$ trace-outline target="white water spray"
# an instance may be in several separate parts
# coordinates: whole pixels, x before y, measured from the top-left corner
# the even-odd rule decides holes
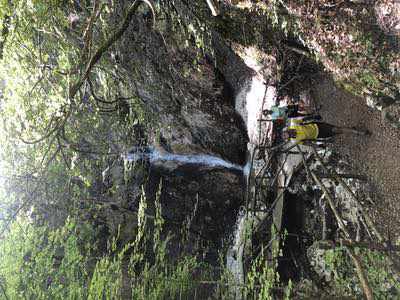
[[[171,168],[171,165],[167,163],[175,163],[175,165],[185,165],[200,166],[212,168],[222,168],[232,170],[243,171],[243,167],[239,165],[231,163],[220,158],[215,156],[203,154],[175,154],[169,153],[165,151],[162,152],[157,150],[152,147],[146,148],[139,148],[134,151],[128,153],[125,157],[128,161],[148,160],[152,164],[157,165],[162,167],[164,165],[166,169]]]
[[[237,285],[234,285],[232,292],[234,296],[234,299],[242,299],[242,294],[240,285],[244,283],[244,272],[242,259],[245,245],[245,237],[244,239],[246,220],[247,220],[245,212],[243,208],[238,214],[234,232],[233,240],[231,245],[228,249],[226,260],[226,264],[227,268],[233,276],[234,280]]]
[[[247,162],[243,169],[243,175],[247,186],[251,175],[252,169],[257,171],[259,164],[255,159],[253,162],[255,165],[252,166],[252,161],[253,150],[255,146],[262,143],[263,136],[272,134],[272,124],[264,122],[262,123],[258,120],[263,118],[263,110],[275,105],[276,97],[276,88],[271,85],[267,85],[260,73],[247,80],[235,98],[235,109],[241,116],[246,125],[249,141],[247,149],[250,154],[247,158]],[[226,263],[228,270],[232,273],[235,285],[230,289],[234,300],[239,300],[243,299],[242,291],[241,287],[244,283],[245,274],[243,264],[243,260],[244,250],[246,246],[246,236],[258,223],[258,213],[250,212],[244,213],[243,211],[238,214],[235,229],[233,233],[232,242],[227,252]],[[250,56],[243,58],[248,66],[257,72],[264,68],[257,61]],[[246,189],[250,188],[246,186]]]

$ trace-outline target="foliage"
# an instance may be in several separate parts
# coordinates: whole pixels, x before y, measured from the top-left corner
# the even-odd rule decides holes
[[[247,275],[247,280],[248,284],[245,291],[246,296],[250,298],[261,299],[273,299],[272,294],[273,289],[279,281],[279,275],[275,272],[274,267],[269,266],[268,260],[266,262],[263,254],[256,258],[251,267]],[[264,250],[261,251],[264,253]]]
[[[1,282],[9,299],[31,298],[38,299],[109,299],[124,298],[128,294],[134,299],[161,299],[181,297],[187,297],[192,294],[198,286],[198,281],[209,275],[206,265],[199,263],[195,257],[183,257],[177,262],[170,260],[166,250],[168,239],[164,240],[160,239],[163,221],[159,211],[156,217],[154,239],[150,233],[145,213],[146,207],[146,202],[143,196],[139,211],[139,228],[135,239],[121,248],[117,246],[119,237],[114,237],[110,240],[109,247],[106,253],[96,257],[95,240],[99,238],[95,228],[90,223],[78,223],[71,219],[67,219],[65,225],[58,229],[52,230],[45,226],[40,227],[32,225],[27,219],[20,219],[11,226],[10,231],[0,245],[0,260]],[[196,282],[193,276],[196,272]],[[147,252],[152,251],[152,256]],[[94,265],[93,260],[97,260]]]
[[[10,32],[2,49],[3,57],[0,73],[0,79],[5,83],[1,87],[1,132],[4,143],[1,152],[3,170],[7,177],[2,202],[2,235],[11,223],[11,229],[4,239],[3,266],[15,266],[3,275],[9,297],[18,298],[20,292],[28,298],[98,298],[99,294],[115,297],[123,282],[121,278],[127,260],[130,274],[146,286],[135,285],[138,289],[130,292],[139,296],[183,293],[181,285],[188,281],[197,263],[195,258],[184,258],[176,264],[166,263],[166,241],[162,241],[160,230],[154,243],[155,262],[145,255],[147,249],[142,243],[148,245],[145,221],[134,242],[123,246],[122,250],[116,248],[116,236],[104,257],[96,257],[98,253],[91,248],[96,243],[93,239],[99,238],[96,227],[100,219],[90,203],[94,201],[102,205],[98,198],[114,198],[120,203],[126,195],[115,192],[122,184],[113,182],[113,186],[107,190],[102,181],[102,172],[106,167],[120,164],[119,156],[126,146],[141,142],[137,140],[136,130],[144,118],[136,93],[130,83],[133,74],[126,74],[112,61],[105,59],[101,61],[75,99],[69,97],[71,84],[78,79],[88,52],[108,36],[111,27],[108,14],[115,8],[104,4],[95,20],[90,43],[85,40],[86,20],[94,16],[88,2],[43,1],[18,1],[10,2],[2,1],[0,9],[0,17],[11,16]],[[10,223],[17,214],[26,211],[30,221],[22,219]],[[12,258],[11,243],[21,244],[21,251]],[[89,240],[82,237],[81,225],[91,232]],[[21,259],[28,251],[33,253],[28,262]],[[55,255],[60,260],[61,266],[52,266]],[[15,270],[22,267],[30,271],[18,274]],[[168,283],[171,278],[180,282],[175,285]],[[75,285],[80,287],[74,290],[76,295],[69,292]],[[85,214],[90,214],[90,223],[85,220]],[[64,250],[60,258],[56,253],[59,249]],[[192,283],[183,288],[189,293]],[[91,206],[89,213],[85,213],[86,206]],[[63,249],[72,249],[76,252],[68,252]],[[51,278],[46,278],[46,273],[52,274]]]
[[[262,45],[269,39],[294,36],[312,50],[325,67],[353,93],[392,93],[386,83],[398,84],[399,55],[392,46],[391,40],[370,24],[373,20],[372,10],[362,5],[351,7],[343,2],[332,8],[327,1],[311,1],[310,5],[285,1],[260,1],[256,13],[261,16],[265,13],[278,33],[269,33],[272,29],[263,18],[253,19],[253,12],[246,10],[245,18],[233,20],[243,12],[236,10],[229,18],[213,21],[205,16],[206,2],[196,2],[191,6],[182,1],[158,1],[162,16],[153,36],[165,43],[165,55],[147,41],[147,31],[141,36],[145,41],[134,50],[129,47],[128,52],[144,52],[145,62],[137,59],[129,67],[118,64],[118,51],[113,48],[98,63],[73,98],[70,94],[72,85],[80,80],[89,57],[110,35],[126,3],[99,1],[14,1],[0,0],[0,17],[2,21],[0,79],[0,134],[2,141],[0,155],[2,174],[1,209],[0,282],[9,299],[111,299],[120,298],[147,299],[192,298],[198,290],[205,289],[205,282],[213,287],[206,292],[212,296],[214,286],[217,294],[229,298],[232,276],[221,270],[216,271],[194,255],[170,258],[169,249],[172,237],[163,230],[164,222],[158,197],[155,204],[155,215],[149,218],[146,199],[142,196],[137,218],[138,228],[127,237],[123,233],[126,228],[119,228],[119,234],[106,238],[100,231],[111,224],[101,224],[100,211],[107,213],[106,203],[134,214],[124,206],[131,195],[127,189],[133,180],[125,173],[122,180],[111,179],[108,186],[104,179],[105,170],[122,168],[123,173],[128,171],[121,163],[120,154],[130,146],[146,142],[143,126],[153,127],[149,120],[156,120],[159,115],[149,116],[143,104],[148,90],[173,100],[153,111],[186,109],[185,94],[196,98],[201,91],[209,95],[211,106],[218,106],[213,97],[216,92],[214,68],[204,60],[205,54],[214,55],[212,42],[214,27],[231,40],[246,45]],[[273,297],[276,288],[283,290],[275,266],[268,265],[266,256],[262,250],[260,255],[252,261],[242,290],[247,297],[265,299]],[[386,270],[387,261],[377,253],[367,252],[362,256],[377,297],[382,297],[389,290],[379,282],[400,288]],[[335,275],[335,286],[342,295],[359,291],[353,271],[341,251],[334,251],[326,257]],[[106,250],[97,247],[101,240],[108,238]],[[288,299],[292,290],[290,281],[284,293]],[[251,26],[245,28],[243,20],[250,21]],[[137,81],[147,85],[138,89]],[[19,212],[23,215],[13,222]],[[165,78],[165,84],[156,81]]]
[[[357,254],[361,259],[370,285],[375,297],[379,299],[397,298],[400,292],[400,284],[396,274],[391,271],[390,263],[386,255],[383,253],[366,249],[358,249]],[[325,261],[328,268],[333,273],[332,286],[335,295],[342,296],[355,296],[360,297],[363,293],[352,263],[350,259],[343,248],[339,248],[325,251],[324,256]]]
[[[291,280],[286,283],[282,282],[279,274],[277,270],[279,258],[281,258],[283,254],[282,250],[284,245],[284,241],[286,237],[286,231],[282,236],[276,233],[275,226],[272,224],[271,229],[272,238],[267,247],[261,244],[261,249],[257,255],[244,255],[244,258],[249,260],[245,273],[244,283],[238,283],[236,278],[230,272],[227,268],[223,266],[216,294],[222,299],[233,299],[236,295],[240,295],[245,299],[277,299],[275,298],[289,299],[293,293],[293,284]],[[245,231],[244,235],[250,235],[251,225]],[[220,265],[225,265],[222,261]]]
[[[384,92],[393,97],[393,92],[389,83],[396,85],[399,81],[398,65],[400,61],[399,52],[392,37],[386,36],[377,26],[373,6],[366,4],[348,4],[340,3],[336,5],[330,5],[329,1],[311,1],[308,6],[301,2],[295,3],[282,2],[292,18],[292,30],[306,46],[312,49],[325,68],[331,72],[335,78],[352,92],[359,95],[372,94]]]
[[[17,212],[30,210],[42,220],[57,219],[62,224],[70,212],[82,201],[103,194],[104,188],[101,183],[101,173],[110,163],[114,164],[128,145],[143,142],[138,140],[138,133],[143,117],[143,112],[138,104],[138,98],[126,80],[127,74],[122,72],[118,66],[110,64],[109,60],[102,60],[88,82],[79,92],[75,100],[69,97],[70,85],[80,76],[87,54],[108,36],[111,25],[107,22],[112,9],[105,4],[100,7],[93,7],[88,2],[54,0],[45,2],[41,1],[2,1],[0,8],[0,15],[4,17],[9,16],[9,32],[3,48],[3,57],[0,66],[1,93],[0,120],[0,132],[2,139],[0,154],[4,187],[7,194],[3,201],[5,208],[4,219],[11,220]],[[94,19],[91,31],[87,20]]]
[[[242,14],[247,15],[251,10],[254,20],[261,19],[266,16],[275,29],[286,35],[289,41],[296,40],[301,51],[304,46],[312,52],[317,61],[321,62],[325,69],[331,73],[338,83],[354,94],[363,96],[370,95],[378,96],[382,94],[395,98],[400,82],[399,70],[400,62],[399,41],[398,37],[388,35],[378,27],[374,6],[367,2],[358,3],[335,1],[294,1],[269,0],[250,4],[246,1],[238,1],[246,3],[241,10]],[[262,27],[256,26],[253,31],[261,31]],[[233,11],[232,19],[240,14]],[[252,39],[253,44],[257,42]],[[236,6],[241,7],[241,3]]]
[[[1,282],[8,299],[32,298],[39,299],[156,299],[194,298],[205,293],[211,297],[229,299],[231,294],[229,286],[233,284],[231,277],[222,265],[223,275],[215,281],[215,274],[207,264],[199,261],[197,257],[189,255],[177,258],[171,258],[168,253],[169,238],[163,238],[163,220],[158,196],[156,202],[156,214],[151,227],[146,213],[147,203],[145,197],[142,197],[138,215],[139,227],[132,241],[122,246],[118,243],[122,237],[118,235],[111,238],[106,253],[99,253],[95,242],[101,238],[96,228],[91,223],[84,223],[68,218],[63,226],[57,229],[51,229],[47,226],[34,226],[28,219],[20,218],[12,224],[10,231],[0,245],[0,274]],[[263,250],[261,255],[252,262],[243,291],[245,295],[259,299],[271,299],[279,282],[279,276],[267,261]],[[217,287],[213,296],[211,291],[204,290],[204,283]],[[290,298],[291,282],[285,291],[286,299]]]
[[[2,281],[9,299],[19,299],[24,298],[33,299],[75,299],[84,298],[86,291],[87,270],[83,267],[87,262],[88,257],[83,254],[90,251],[93,234],[93,229],[87,225],[79,225],[71,220],[67,220],[64,226],[56,230],[50,230],[46,227],[35,227],[26,220],[21,218],[16,222],[14,222],[9,232],[0,245],[1,258],[0,263]]]

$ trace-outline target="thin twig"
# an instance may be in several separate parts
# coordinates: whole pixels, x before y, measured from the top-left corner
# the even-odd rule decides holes
[[[154,6],[151,0],[136,0],[130,7],[127,12],[123,20],[118,28],[111,37],[106,40],[104,44],[99,47],[90,59],[87,64],[83,75],[70,87],[69,92],[69,99],[73,99],[80,88],[85,81],[89,76],[93,67],[100,59],[110,46],[116,42],[123,34],[127,29],[132,18],[140,4],[142,2],[146,3],[152,11],[153,16],[153,20],[155,20],[155,13]]]
[[[367,181],[367,177],[364,175],[357,174],[345,173],[338,173],[337,175],[342,178],[351,179],[356,179],[362,181]],[[317,172],[316,174],[321,178],[331,178],[331,175],[327,174],[319,173]]]
[[[349,247],[345,247],[348,254],[352,260],[356,268],[356,272],[358,277],[360,281],[365,295],[368,300],[373,299],[373,295],[366,276],[361,264],[361,262],[357,255]],[[345,225],[343,221],[340,217],[334,205],[333,200],[330,195],[326,188],[313,172],[311,170],[311,174],[315,182],[321,187],[336,218],[340,229],[342,230],[348,239],[350,239],[350,234]]]
[[[288,153],[285,153],[285,157],[282,163],[276,173],[270,184],[270,187],[272,187],[275,183],[277,179],[278,178],[280,173],[282,170],[283,169],[288,157]]]
[[[295,76],[294,76],[284,84],[283,85],[279,87],[278,91],[280,91],[290,84],[291,83],[296,79],[302,77],[298,75],[297,75]]]
[[[319,179],[312,170],[311,172],[310,170],[313,180],[314,178],[315,183],[320,186],[321,189],[324,193],[331,209],[334,214],[340,229],[343,231],[347,238],[350,238],[350,234],[345,225],[336,208],[332,197],[329,192],[325,186]]]
[[[359,248],[368,249],[373,251],[377,251],[392,252],[390,251],[399,252],[400,250],[400,246],[392,245],[388,247],[384,245],[379,243],[369,242],[358,242],[353,240],[343,239],[339,239],[338,241],[328,240],[323,240],[318,242],[318,248],[323,249],[332,249],[340,247]]]
[[[285,46],[289,49],[294,52],[304,56],[310,59],[312,59],[312,55],[308,52],[299,48],[290,46]]]
[[[345,247],[346,250],[348,254],[351,258],[355,266],[357,275],[359,279],[364,292],[365,296],[367,300],[372,300],[373,298],[373,294],[368,282],[368,280],[363,268],[362,267],[361,261],[360,259],[351,248],[347,247]]]
[[[360,212],[363,216],[368,225],[372,230],[377,237],[380,242],[384,242],[384,239],[382,235],[377,229],[376,227],[370,218],[365,211],[360,202],[353,192],[340,176],[333,170],[329,171],[314,147],[312,147],[313,152],[315,156],[321,164],[321,165],[327,174],[332,174],[333,178],[339,182],[353,199],[357,204],[358,208]]]
[[[307,179],[311,182],[311,174],[308,166],[306,162],[306,160],[304,154],[301,149],[299,145],[297,145],[297,148],[299,152],[301,155],[304,167],[305,167]]]

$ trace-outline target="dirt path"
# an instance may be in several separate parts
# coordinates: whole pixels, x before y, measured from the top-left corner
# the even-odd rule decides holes
[[[322,105],[320,112],[325,121],[334,125],[364,128],[369,130],[372,134],[369,138],[350,135],[338,137],[334,144],[336,149],[342,154],[346,161],[351,163],[355,171],[368,176],[372,187],[374,205],[369,205],[369,213],[386,237],[389,233],[393,242],[399,239],[400,235],[400,130],[391,127],[381,119],[380,113],[366,106],[365,100],[353,96],[335,87],[331,81],[324,79],[312,88],[311,93],[317,104]]]

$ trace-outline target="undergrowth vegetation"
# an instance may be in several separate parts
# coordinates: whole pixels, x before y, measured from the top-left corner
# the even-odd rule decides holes
[[[72,218],[68,218],[63,226],[57,229],[50,229],[46,226],[39,227],[31,224],[28,219],[20,218],[11,226],[10,231],[0,245],[0,261],[2,298],[9,299],[154,299],[188,298],[195,292],[202,280],[210,280],[211,275],[206,265],[199,262],[195,257],[189,256],[183,257],[176,261],[171,260],[167,252],[168,239],[160,240],[163,220],[158,212],[152,234],[145,215],[146,203],[143,196],[139,212],[139,224],[137,233],[132,232],[132,241],[124,245],[118,245],[119,235],[109,238],[107,250],[100,254],[96,246],[96,241],[99,237],[91,223],[82,223]]]
[[[251,46],[267,54],[259,61],[268,67],[267,55],[272,61],[286,50],[291,52],[287,59],[292,60],[288,73],[301,71],[296,59],[307,60],[308,73],[317,72],[318,61],[347,89],[357,95],[387,96],[396,102],[400,63],[396,38],[387,37],[373,22],[373,10],[361,3],[356,5],[343,1],[331,7],[329,1],[224,1],[231,3],[246,2],[247,7],[229,5],[225,15],[214,19],[210,18],[206,1],[158,1],[154,7],[159,15],[156,24],[152,23],[152,8],[139,9],[137,19],[123,19],[134,1],[1,1],[0,6],[1,31],[0,42],[0,134],[2,141],[0,152],[0,299],[231,299],[236,296],[248,299],[273,299],[315,295],[315,282],[308,291],[290,280],[282,281],[277,270],[282,244],[275,244],[272,251],[262,242],[256,255],[247,258],[244,283],[238,283],[226,268],[225,245],[215,244],[220,256],[218,266],[206,260],[195,242],[182,239],[177,232],[189,230],[190,224],[180,223],[178,219],[194,220],[195,216],[169,211],[169,221],[163,215],[160,194],[148,200],[142,186],[150,182],[151,169],[146,163],[133,165],[122,158],[130,148],[146,145],[151,137],[157,136],[157,146],[174,153],[227,153],[225,139],[231,148],[247,142],[231,103],[230,88],[216,65],[236,69],[224,61],[237,56],[227,45],[232,42],[244,48]],[[360,296],[362,291],[353,267],[342,248],[325,251],[324,261],[333,275],[333,281],[324,284],[328,292],[317,290],[317,295]],[[376,298],[394,295],[400,287],[384,254],[357,248]],[[129,23],[123,38],[114,35],[122,19]],[[207,214],[199,230],[220,225]],[[202,213],[220,206],[207,199],[201,199],[205,204]],[[226,55],[219,59],[215,51],[220,45]],[[180,200],[172,187],[169,198],[176,202]],[[236,137],[230,139],[229,130],[237,125]],[[227,233],[226,228],[212,228],[214,232]],[[236,84],[241,87],[244,76],[238,76]],[[235,207],[229,200],[220,207]],[[173,252],[177,248],[188,248],[192,251]],[[186,225],[174,232],[168,227]],[[288,76],[282,79],[288,85],[292,79]],[[194,190],[200,183],[190,182]],[[232,185],[237,181],[226,175]],[[182,237],[194,234],[183,232]]]
[[[107,251],[99,252],[97,241],[101,238],[98,231],[92,224],[68,217],[63,226],[53,230],[46,226],[34,226],[28,218],[21,217],[14,222],[0,245],[0,276],[1,297],[5,299],[165,299],[231,299],[236,295],[242,295],[248,299],[273,299],[277,292],[288,300],[292,289],[291,281],[285,289],[279,283],[279,276],[266,259],[266,252],[262,252],[250,265],[245,285],[237,285],[226,267],[221,253],[221,267],[217,268],[204,262],[197,255],[185,255],[181,257],[172,257],[168,250],[171,238],[162,238],[164,220],[161,215],[161,207],[158,201],[155,218],[149,218],[146,214],[147,201],[143,195],[140,205],[138,216],[139,224],[136,232],[132,232],[131,242],[121,245],[119,235],[107,239]]]
[[[361,259],[361,263],[365,268],[368,281],[371,286],[374,296],[378,299],[395,298],[400,290],[400,283],[396,274],[393,270],[390,262],[388,258],[384,253],[367,249],[357,249],[357,254]],[[327,267],[327,271],[332,273],[332,280],[331,285],[333,289],[333,293],[339,297],[350,297],[356,295],[361,298],[363,293],[360,287],[360,284],[354,269],[353,265],[344,248],[338,248],[325,251],[324,258]]]

